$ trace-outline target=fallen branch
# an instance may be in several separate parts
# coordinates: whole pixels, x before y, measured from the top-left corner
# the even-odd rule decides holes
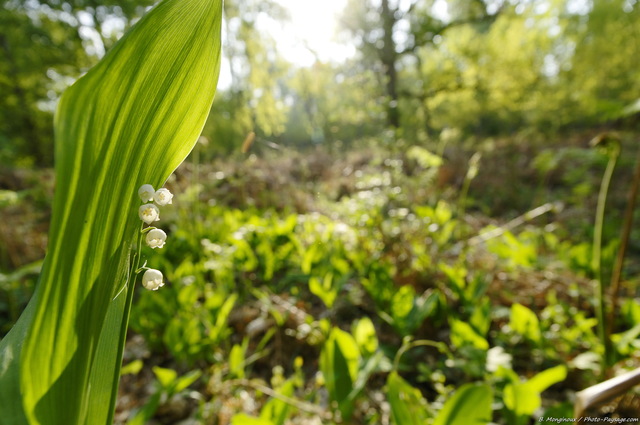
[[[574,405],[574,418],[577,419],[581,417],[587,409],[612,399],[626,392],[636,385],[640,384],[640,368],[634,370],[587,388],[577,393]]]
[[[327,420],[332,420],[333,418],[330,412],[317,405],[313,404],[281,394],[269,387],[253,380],[243,379],[237,379],[229,382],[233,385],[243,386],[252,388],[274,398],[284,402],[302,411],[317,415],[321,418]]]
[[[542,215],[552,211],[558,211],[562,209],[562,205],[557,202],[550,202],[536,208],[525,213],[510,221],[505,225],[482,233],[469,239],[466,243],[470,246],[474,246],[500,236],[507,232],[512,230],[517,227]]]

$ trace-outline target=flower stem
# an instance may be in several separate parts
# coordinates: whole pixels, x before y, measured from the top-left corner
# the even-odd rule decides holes
[[[611,287],[610,292],[610,308],[608,312],[606,335],[611,335],[614,329],[615,315],[617,309],[618,297],[624,262],[626,251],[628,245],[634,218],[634,213],[638,191],[640,186],[640,150],[638,150],[634,175],[631,188],[630,188],[627,200],[627,205],[624,216],[623,227],[621,233],[620,245],[618,251],[610,283]]]
[[[122,364],[125,345],[130,314],[135,288],[141,256],[142,240],[142,231],[143,225],[141,225],[141,231],[137,233],[137,251],[133,253],[131,262],[127,276],[127,281],[125,285],[127,292],[122,318],[120,325],[120,335],[118,343],[118,348],[117,355],[115,359],[116,363],[111,396],[111,406],[115,407],[120,377],[120,372]],[[116,411],[112,408],[106,423],[113,423],[113,417]]]
[[[607,332],[607,321],[605,301],[605,286],[603,281],[602,266],[602,238],[605,207],[608,190],[616,163],[618,155],[618,151],[613,151],[609,153],[609,158],[605,172],[602,180],[598,198],[595,222],[593,247],[592,248],[592,260],[591,267],[597,283],[597,301],[596,310],[598,322],[598,336],[604,347],[604,354],[602,364],[602,370],[605,374],[612,359],[611,344],[610,337]]]
[[[403,354],[412,349],[421,346],[429,346],[433,347],[437,349],[444,354],[450,359],[454,357],[453,355],[445,343],[436,341],[428,340],[417,340],[413,341],[405,341],[401,347],[396,354],[393,365],[393,369],[397,371],[398,369],[400,360]]]

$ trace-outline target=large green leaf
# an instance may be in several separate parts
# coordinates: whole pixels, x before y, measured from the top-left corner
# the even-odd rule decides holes
[[[539,373],[526,382],[516,382],[506,385],[504,391],[504,402],[507,408],[516,414],[516,416],[528,416],[533,414],[541,405],[541,393],[551,386],[566,379],[567,373],[567,368],[563,365],[559,365],[548,369]]]
[[[3,424],[89,424],[110,423],[114,390],[120,364],[119,349],[126,327],[133,285],[130,279],[130,249],[139,229],[137,188],[146,183],[159,187],[193,148],[211,107],[219,70],[222,0],[165,0],[142,19],[100,62],[63,94],[55,117],[56,161],[56,186],[48,252],[34,296],[20,320],[0,345],[0,416]],[[119,292],[129,282],[128,291]]]
[[[535,342],[539,342],[541,337],[539,321],[535,313],[525,306],[518,303],[513,303],[511,311],[511,315],[510,326],[514,331]]]
[[[452,318],[450,318],[451,332],[451,343],[458,348],[470,345],[480,350],[489,350],[489,345],[486,339],[478,334],[470,324],[466,322]]]
[[[348,333],[338,328],[333,328],[328,338],[323,347],[320,358],[320,368],[325,379],[327,389],[332,400],[337,402],[343,417],[348,420],[352,412],[353,406],[353,401],[349,397],[357,378],[360,359],[360,353],[355,339]]]
[[[491,422],[492,416],[491,404],[493,399],[493,394],[490,386],[484,385],[466,384],[459,388],[453,396],[445,404],[435,420],[433,425],[485,425]]]
[[[391,414],[393,421],[396,425],[421,425],[426,423],[429,416],[426,407],[426,403],[423,398],[421,393],[418,389],[413,387],[394,371],[389,374],[387,381],[387,396],[391,409]]]

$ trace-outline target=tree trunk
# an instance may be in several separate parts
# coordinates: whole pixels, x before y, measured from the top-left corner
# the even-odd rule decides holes
[[[388,124],[395,129],[400,128],[400,115],[398,107],[398,102],[397,71],[396,67],[397,57],[396,45],[393,39],[393,33],[394,27],[397,21],[396,14],[396,9],[391,9],[389,5],[389,0],[382,0],[382,10],[383,46],[381,52],[381,59],[385,75],[386,83],[386,93],[388,97],[387,114]]]

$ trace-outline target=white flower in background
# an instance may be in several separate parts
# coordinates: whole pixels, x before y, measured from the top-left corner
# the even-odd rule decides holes
[[[142,202],[148,202],[154,199],[155,190],[152,185],[148,184],[144,184],[139,188],[138,193]]]
[[[600,355],[592,351],[588,351],[590,352],[585,352],[578,355],[568,363],[574,367],[583,370],[592,370],[596,372],[600,372],[600,365],[602,360]]]
[[[161,188],[156,191],[154,196],[153,197],[157,205],[162,206],[173,203],[172,202],[173,195],[168,189],[164,188]]]
[[[512,356],[506,352],[502,347],[497,346],[488,350],[487,354],[486,367],[487,371],[492,372],[496,372],[499,368],[501,366],[507,369],[510,369],[512,364]]]
[[[158,270],[154,269],[149,269],[145,271],[145,272],[142,278],[142,284],[146,289],[151,290],[156,290],[161,287],[164,286],[163,277],[162,273]]]
[[[152,229],[147,233],[146,238],[146,242],[149,247],[154,248],[161,248],[164,246],[167,236],[163,230],[159,229]]]
[[[159,221],[159,209],[153,204],[145,204],[139,207],[139,218],[147,224],[150,224],[155,221]]]

